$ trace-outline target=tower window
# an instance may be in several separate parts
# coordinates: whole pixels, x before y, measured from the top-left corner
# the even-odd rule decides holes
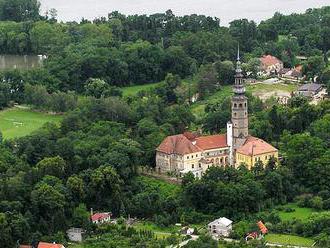
[[[234,117],[238,116],[237,115],[236,111],[235,113],[234,111]]]
[[[247,107],[247,103],[245,103],[245,107]]]
[[[237,104],[235,102],[234,104],[234,108],[237,108]]]
[[[239,107],[242,108],[244,106],[241,104],[239,104]]]

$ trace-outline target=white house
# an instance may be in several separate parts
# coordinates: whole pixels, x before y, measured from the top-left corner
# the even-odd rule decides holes
[[[108,223],[112,220],[111,219],[112,214],[108,212],[104,212],[106,213],[96,213],[91,215],[91,219],[92,223],[97,224],[97,225],[100,224]]]
[[[220,236],[224,237],[228,237],[230,234],[232,230],[232,221],[224,217],[220,217],[222,218],[217,219],[212,222],[208,224],[208,230],[211,235],[216,237],[220,237]]]

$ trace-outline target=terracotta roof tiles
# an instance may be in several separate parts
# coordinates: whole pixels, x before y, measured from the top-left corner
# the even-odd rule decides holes
[[[275,57],[271,55],[264,55],[264,56],[260,58],[261,63],[266,66],[269,66],[274,65],[280,63],[282,63],[282,61]]]
[[[277,152],[277,149],[268,143],[261,139],[255,137],[249,136],[251,137],[248,137],[244,144],[244,145],[237,149],[237,151],[238,153],[250,156],[265,154],[266,153]]]

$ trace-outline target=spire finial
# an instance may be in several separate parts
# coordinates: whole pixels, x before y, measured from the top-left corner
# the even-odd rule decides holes
[[[237,61],[240,61],[240,47],[238,42],[237,58]]]

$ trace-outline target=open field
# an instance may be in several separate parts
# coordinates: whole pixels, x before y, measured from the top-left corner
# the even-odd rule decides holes
[[[35,112],[27,108],[20,108],[17,107],[8,109],[0,111],[0,131],[2,132],[4,139],[10,139],[25,136],[38,129],[48,122],[54,122],[58,123],[64,117],[57,115],[52,115],[44,113],[39,112]]]
[[[295,91],[298,86],[294,84],[290,84],[276,83],[272,84],[264,83],[257,83],[255,84],[251,84],[247,85],[246,90],[253,95],[258,97],[264,100],[273,96],[282,96],[284,95],[289,96],[291,92]],[[232,90],[232,85],[228,85],[221,87],[222,88],[206,99],[198,102],[192,105],[192,110],[193,114],[197,117],[204,117],[206,104],[215,103],[222,99],[229,97],[233,95]]]
[[[139,91],[146,90],[148,90],[155,87],[160,85],[163,82],[157,82],[159,83],[155,83],[149,84],[139,85],[124,87],[122,88],[123,94],[123,96],[132,96],[136,95]]]
[[[309,218],[312,214],[314,212],[313,209],[309,208],[303,208],[299,207],[295,204],[293,203],[288,204],[283,206],[285,208],[290,208],[295,210],[296,211],[292,212],[279,211],[279,215],[282,221],[291,220],[295,218],[295,219],[304,220]]]
[[[292,245],[299,246],[310,247],[313,245],[314,241],[311,239],[297,236],[293,235],[275,234],[268,234],[267,236],[266,234],[265,240],[270,243],[284,245]]]

